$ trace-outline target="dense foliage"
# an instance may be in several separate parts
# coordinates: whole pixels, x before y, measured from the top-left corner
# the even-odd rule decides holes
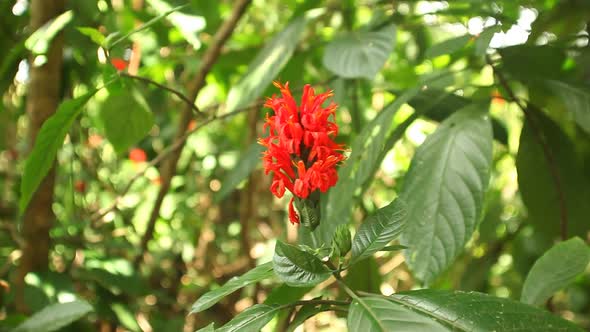
[[[396,331],[580,331],[590,328],[590,6],[585,0],[332,1],[290,0],[223,1],[131,0],[68,1],[58,0],[7,0],[0,2],[0,258],[0,331]]]

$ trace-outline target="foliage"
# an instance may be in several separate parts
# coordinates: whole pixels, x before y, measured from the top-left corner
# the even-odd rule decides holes
[[[33,3],[52,0],[0,1],[0,68],[0,308],[4,314],[0,331],[258,331],[330,330],[371,331],[580,331],[590,328],[590,222],[590,82],[589,5],[583,1],[464,0],[450,1],[222,1],[132,0],[69,1],[64,12],[31,30]],[[338,183],[327,192],[313,197],[314,230],[287,222],[290,193],[279,199],[270,194],[271,176],[262,170],[260,138],[266,134],[264,99],[276,93],[272,81],[287,82],[297,101],[308,83],[319,93],[331,90],[338,107],[333,120],[339,127],[336,139],[348,158],[338,166]],[[36,133],[29,119],[37,97],[29,81],[34,70],[42,69],[60,37],[64,39],[61,75],[53,83],[60,85],[60,103]],[[25,232],[26,212],[53,166],[57,170],[52,201],[43,202],[56,214],[51,227]],[[35,236],[50,238],[47,264],[21,275],[23,251],[43,244]],[[299,213],[309,212],[309,200],[296,198]]]

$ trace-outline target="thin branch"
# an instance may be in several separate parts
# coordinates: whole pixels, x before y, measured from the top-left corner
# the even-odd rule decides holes
[[[499,82],[508,95],[508,99],[516,104],[523,112],[525,116],[525,119],[529,125],[537,142],[542,148],[546,163],[548,167],[558,196],[558,200],[560,211],[560,235],[562,240],[566,240],[568,232],[568,216],[565,195],[561,179],[554,154],[545,138],[534,114],[529,111],[528,107],[533,107],[532,103],[525,104],[519,99],[511,88],[507,80],[501,71],[493,65],[492,59],[488,55],[486,58],[487,63],[492,67],[493,71]]]
[[[257,103],[247,107],[238,109],[234,111],[217,116],[212,117],[206,120],[192,129],[187,131],[170,145],[161,151],[158,155],[145,165],[143,169],[139,171],[131,178],[127,184],[110,205],[100,210],[91,217],[91,221],[95,222],[101,219],[108,213],[115,210],[117,206],[123,199],[136,181],[145,175],[147,170],[158,165],[173,153],[182,147],[186,141],[192,134],[213,122],[217,120],[222,120],[255,109],[261,103]]]
[[[176,174],[176,168],[186,139],[182,139],[186,134],[187,129],[192,118],[192,108],[187,106],[181,114],[176,134],[177,144],[169,157],[161,169],[161,186],[159,190],[148,220],[146,230],[141,239],[140,246],[140,252],[136,257],[134,261],[134,266],[138,267],[142,260],[147,250],[148,242],[152,239],[156,221],[160,214],[160,209],[167,193],[170,187],[172,177]],[[217,60],[221,52],[222,47],[232,34],[240,19],[246,11],[246,9],[252,0],[241,0],[236,2],[230,16],[222,24],[215,34],[210,45],[203,56],[200,68],[196,76],[189,84],[189,92],[188,99],[192,101],[196,99],[200,91],[206,84],[206,77]]]
[[[177,96],[178,97],[189,106],[191,107],[195,114],[203,116],[203,114],[195,104],[194,101],[192,101],[187,97],[179,91],[159,83],[148,78],[130,74],[125,72],[119,72],[120,76],[141,81],[145,83],[153,85],[159,88],[167,91]]]

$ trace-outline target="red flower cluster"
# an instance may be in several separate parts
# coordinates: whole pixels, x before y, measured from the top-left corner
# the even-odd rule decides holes
[[[346,157],[341,153],[343,146],[332,141],[338,132],[338,127],[335,122],[329,120],[330,116],[334,114],[337,106],[333,101],[325,108],[321,105],[334,94],[330,91],[316,95],[313,88],[309,85],[304,86],[301,104],[297,105],[289,89],[288,82],[284,85],[274,81],[275,86],[280,89],[282,96],[274,96],[266,100],[265,107],[272,108],[275,114],[270,117],[267,113],[265,127],[271,129],[268,137],[260,139],[260,144],[268,148],[263,157],[265,173],[273,172],[273,180],[270,189],[275,196],[281,198],[287,189],[299,198],[304,199],[317,190],[324,193],[337,182],[338,176],[335,166]],[[289,218],[292,223],[299,223],[299,217],[295,211],[292,198],[289,204]]]

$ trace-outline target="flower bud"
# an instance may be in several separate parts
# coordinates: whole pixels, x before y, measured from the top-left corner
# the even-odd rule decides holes
[[[331,247],[332,245],[333,255],[336,257],[344,257],[351,249],[352,242],[351,239],[351,235],[347,225],[339,225],[336,229],[332,239]]]

